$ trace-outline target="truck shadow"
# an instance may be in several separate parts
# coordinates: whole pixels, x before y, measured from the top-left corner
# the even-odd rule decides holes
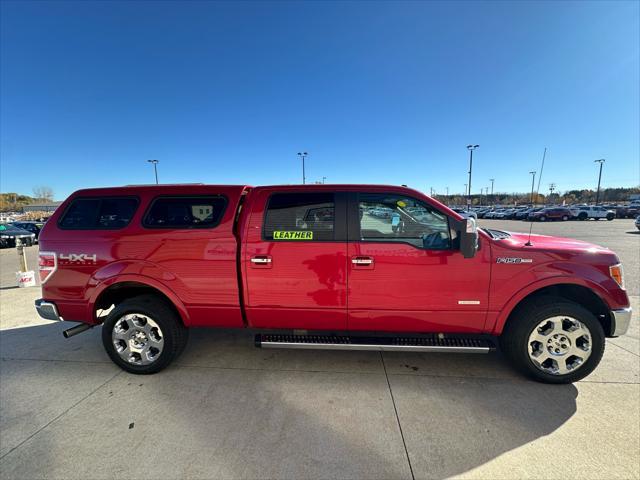
[[[74,431],[99,431],[101,452],[127,451],[130,446],[136,447],[136,465],[126,473],[136,477],[153,477],[152,472],[164,472],[162,476],[192,476],[212,478],[309,478],[330,477],[353,478],[411,478],[398,424],[399,419],[415,478],[442,478],[463,474],[504,454],[551,434],[567,422],[576,412],[577,389],[572,385],[556,386],[537,384],[510,373],[499,355],[457,357],[453,354],[436,356],[384,355],[374,352],[345,352],[266,350],[253,348],[251,332],[193,329],[187,349],[177,363],[160,374],[149,376],[117,375],[47,427],[47,434],[38,434],[29,442],[38,454],[23,446],[1,460],[7,478],[49,476],[118,475],[117,458],[107,454],[95,456],[96,445]],[[98,369],[103,376],[119,373],[102,350],[99,327],[67,341],[60,335],[66,324],[48,324],[0,331],[4,404],[1,425],[21,429],[20,422],[30,422],[53,401],[42,377],[53,373],[65,388],[80,389],[88,377],[76,375],[79,367],[95,364],[95,383],[99,386]],[[41,428],[56,417],[53,411],[50,418],[37,416]],[[33,373],[33,361],[44,360],[42,371]],[[57,451],[75,451],[70,457],[51,454]],[[92,461],[77,461],[89,454]]]

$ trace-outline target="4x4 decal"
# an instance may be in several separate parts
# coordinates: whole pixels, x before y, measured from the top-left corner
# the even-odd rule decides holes
[[[63,261],[70,263],[91,263],[95,264],[97,261],[97,254],[93,254],[91,255],[83,253],[78,254],[74,253],[70,253],[66,255],[64,254],[58,254],[58,260]]]

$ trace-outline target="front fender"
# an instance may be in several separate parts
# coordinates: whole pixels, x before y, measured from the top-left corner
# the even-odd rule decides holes
[[[530,284],[521,289],[513,295],[498,313],[493,326],[488,329],[495,335],[500,335],[509,316],[520,302],[530,295],[544,288],[556,285],[575,285],[585,287],[589,289],[597,295],[610,310],[617,303],[608,290],[599,283],[585,278],[561,275],[549,277]]]

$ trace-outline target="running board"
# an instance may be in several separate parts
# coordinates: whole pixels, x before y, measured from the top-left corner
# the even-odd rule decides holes
[[[377,337],[302,335],[258,334],[255,338],[255,345],[259,348],[321,349],[332,350],[358,350],[381,351],[426,352],[475,353],[487,353],[495,349],[494,345],[487,340],[472,338],[447,337],[443,338],[438,336],[422,337]]]

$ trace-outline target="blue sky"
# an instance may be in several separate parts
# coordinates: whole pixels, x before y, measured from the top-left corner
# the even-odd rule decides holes
[[[153,182],[153,170],[145,159],[158,158],[160,182],[260,183],[301,183],[301,166],[295,152],[308,150],[307,179],[339,183],[405,183],[422,190],[462,192],[468,166],[467,143],[481,144],[474,157],[473,192],[490,185],[489,178],[496,178],[495,191],[529,191],[531,170],[538,170],[544,146],[550,149],[540,190],[555,182],[560,190],[596,186],[598,158],[605,158],[603,186],[637,186],[640,182],[640,66],[639,2],[317,2],[57,2],[1,1],[0,190],[30,193],[34,185],[51,185],[59,199],[82,187]]]

